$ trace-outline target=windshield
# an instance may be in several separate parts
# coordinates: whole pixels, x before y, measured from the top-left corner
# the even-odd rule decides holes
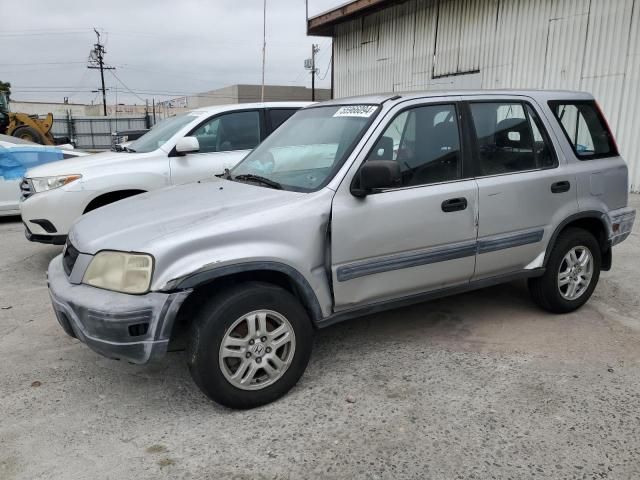
[[[178,131],[198,117],[196,115],[182,114],[168,119],[164,120],[155,126],[148,132],[130,144],[127,148],[130,151],[145,153],[153,151],[159,148],[178,132]]]
[[[247,176],[258,176],[281,185],[282,189],[298,191],[314,191],[325,185],[333,177],[373,119],[379,107],[372,105],[351,105],[349,106],[337,106],[315,107],[299,110],[232,170],[232,177]]]
[[[6,96],[4,93],[0,92],[0,112],[7,112],[8,110],[8,104]]]

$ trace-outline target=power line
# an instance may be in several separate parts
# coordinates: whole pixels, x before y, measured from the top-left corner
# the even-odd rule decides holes
[[[0,33],[0,37],[24,37],[41,36],[62,35],[60,36],[69,35],[86,35],[90,32],[84,31],[77,31],[75,32],[48,32],[26,33],[10,33],[4,32]]]
[[[126,90],[135,96],[142,101],[145,102],[148,100],[144,99],[138,95],[132,90],[117,76],[113,70],[112,69],[110,73],[114,76],[114,77],[121,85],[125,87]]]
[[[67,96],[71,97],[77,93],[79,93],[83,87],[82,84],[86,77],[87,77],[88,71],[84,70],[82,75],[76,87],[73,92],[72,92]]]
[[[0,66],[25,66],[46,65],[52,65],[81,64],[85,64],[85,61],[76,61],[68,62],[60,61],[58,62],[41,62],[19,63],[0,63]]]
[[[332,59],[333,53],[332,53],[329,59],[329,61],[327,67],[323,76],[322,77],[318,76],[319,80],[324,81],[327,75],[332,64]]]

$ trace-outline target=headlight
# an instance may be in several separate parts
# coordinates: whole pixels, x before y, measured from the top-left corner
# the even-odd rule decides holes
[[[83,277],[83,283],[100,288],[126,293],[135,294],[145,293],[149,288],[151,280],[153,267],[153,257],[145,254],[137,254],[113,251],[103,251],[96,254],[90,263]]]
[[[82,178],[82,175],[76,174],[59,176],[45,177],[36,177],[30,178],[36,193],[44,192],[45,191],[58,188],[68,184],[81,178]]]

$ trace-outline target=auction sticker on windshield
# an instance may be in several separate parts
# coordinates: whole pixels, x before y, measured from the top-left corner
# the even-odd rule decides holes
[[[333,117],[370,117],[374,113],[378,106],[370,105],[351,105],[349,106],[343,106],[337,110]]]

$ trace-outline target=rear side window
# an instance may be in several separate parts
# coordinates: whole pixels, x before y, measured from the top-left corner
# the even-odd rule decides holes
[[[614,156],[619,155],[612,135],[601,112],[594,101],[580,101],[576,102],[566,101],[553,101],[548,103],[556,118],[559,122],[576,155],[579,159],[584,160]]]
[[[268,111],[268,116],[269,118],[271,131],[274,131],[297,111],[297,109],[272,109]]]
[[[526,103],[514,102],[479,102],[469,104],[476,135],[480,175],[496,175],[547,168],[554,168],[557,164],[556,158],[541,121],[533,108]]]

